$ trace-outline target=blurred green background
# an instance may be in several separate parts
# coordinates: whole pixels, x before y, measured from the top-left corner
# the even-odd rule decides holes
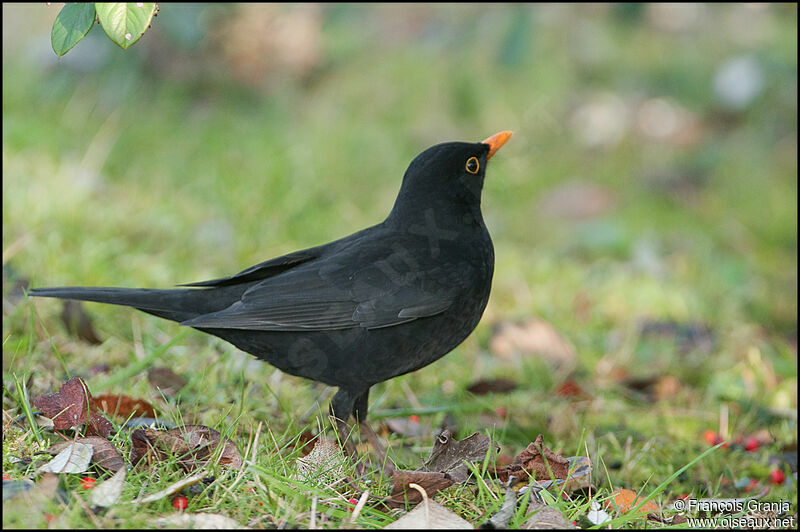
[[[712,391],[703,407],[715,415],[719,398],[750,397],[776,408],[796,408],[797,262],[797,10],[796,5],[738,4],[502,5],[239,5],[165,4],[140,42],[123,52],[97,28],[60,60],[50,49],[49,29],[61,5],[3,5],[3,260],[7,275],[29,279],[31,286],[96,285],[164,287],[226,275],[277,255],[335,239],[382,220],[390,209],[408,163],[430,144],[454,140],[477,141],[506,128],[515,134],[490,164],[482,206],[498,259],[489,306],[476,334],[438,367],[459,379],[503,373],[488,349],[493,323],[535,316],[549,322],[576,347],[581,371],[599,376],[612,365],[675,373],[684,381]],[[715,344],[688,361],[673,349],[638,344],[639,325],[647,321],[701,325],[714,332]],[[32,345],[28,305],[4,306],[4,366]],[[94,305],[90,309],[104,337],[130,338],[130,312]],[[751,367],[753,348],[769,369],[767,378]],[[534,392],[545,393],[551,383],[536,370],[525,378],[544,381]],[[564,439],[574,432],[570,423],[549,429]],[[55,315],[56,304],[36,301],[44,317]],[[443,376],[432,371],[425,382],[439,383]]]

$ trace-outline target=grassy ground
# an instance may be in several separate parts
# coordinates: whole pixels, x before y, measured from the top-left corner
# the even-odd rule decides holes
[[[69,376],[83,376],[93,393],[113,391],[153,401],[167,420],[205,424],[229,435],[243,450],[261,425],[255,463],[233,492],[226,489],[236,474],[222,471],[204,493],[190,496],[188,511],[216,511],[253,526],[309,526],[312,500],[317,499],[316,524],[333,528],[350,526],[350,502],[362,490],[385,495],[392,484],[373,475],[354,489],[293,479],[297,435],[319,427],[314,415],[301,420],[324,388],[277,371],[219,341],[193,331],[152,364],[169,367],[189,381],[177,399],[162,401],[143,373],[109,382],[180,332],[179,326],[126,309],[86,305],[103,344],[92,346],[72,337],[59,321],[60,303],[9,299],[16,274],[36,286],[77,285],[163,287],[225,275],[279,254],[328,241],[380,221],[390,209],[406,165],[421,150],[439,141],[481,139],[506,128],[516,133],[491,162],[482,205],[498,256],[489,308],[474,334],[436,365],[374,387],[370,401],[375,421],[417,415],[430,429],[418,439],[391,434],[392,456],[406,468],[419,467],[434,442],[436,428],[448,424],[460,439],[476,431],[495,436],[505,456],[514,456],[541,432],[548,447],[594,460],[594,489],[602,496],[622,487],[648,494],[709,447],[702,434],[710,428],[729,440],[759,434],[764,443],[753,453],[734,445],[716,450],[658,491],[654,500],[664,509],[680,494],[716,498],[742,496],[741,479],[756,478],[763,500],[788,500],[797,514],[796,466],[787,461],[797,442],[797,139],[796,6],[708,6],[667,14],[655,8],[561,7],[333,7],[307,15],[320,52],[311,67],[249,64],[245,53],[219,51],[238,36],[233,25],[216,46],[172,39],[166,30],[190,15],[163,10],[142,42],[126,52],[114,49],[97,29],[58,63],[39,53],[56,8],[4,6],[3,107],[3,263],[14,271],[3,282],[3,475],[36,478],[33,466],[12,465],[10,457],[30,456],[38,448],[33,434],[8,422],[22,412],[13,378],[31,382],[30,397],[53,391]],[[140,527],[174,511],[167,499],[152,504],[119,506],[104,514],[87,514],[85,503],[31,511],[4,505],[4,527],[46,526],[49,512],[65,527]],[[496,324],[535,317],[549,323],[574,347],[575,361],[557,368],[527,350],[503,357],[492,348]],[[476,525],[500,507],[502,491],[481,485],[450,488],[436,499]],[[122,500],[161,488],[181,477],[177,465],[164,463],[158,470],[134,471],[129,478]],[[745,60],[735,87],[760,79],[760,87],[743,105],[714,86],[731,60]],[[506,394],[473,395],[465,390],[475,379],[513,378],[518,388]],[[585,525],[586,497],[558,502],[566,518]],[[397,516],[365,508],[355,525],[380,528]],[[269,81],[252,86],[225,74],[239,66],[247,73],[262,67]],[[666,374],[678,385],[652,395],[637,389],[634,380],[658,382]],[[63,475],[61,487],[83,501],[79,475]],[[94,68],[81,50],[107,51],[106,62]],[[769,484],[769,472],[781,468],[791,480],[781,486]],[[563,394],[565,381],[578,385],[581,395]],[[96,364],[108,365],[108,372],[92,373]]]

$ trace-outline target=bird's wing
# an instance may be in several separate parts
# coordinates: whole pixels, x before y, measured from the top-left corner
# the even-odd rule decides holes
[[[357,245],[333,255],[295,268],[264,280],[245,291],[240,300],[223,310],[199,316],[180,324],[194,327],[223,328],[275,331],[330,330],[362,327],[371,329],[392,326],[443,312],[454,302],[464,278],[470,278],[467,262],[449,264],[439,261],[424,265],[415,260],[407,247],[397,245],[390,250]]]
[[[291,253],[258,264],[250,267],[234,275],[230,276],[206,281],[183,284],[177,286],[198,287],[216,287],[225,286],[264,279],[276,275],[296,266],[315,258],[319,258],[319,246],[305,250]]]

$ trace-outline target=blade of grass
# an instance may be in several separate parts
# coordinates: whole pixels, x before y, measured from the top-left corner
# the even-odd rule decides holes
[[[28,421],[37,443],[41,445],[42,441],[40,430],[30,407],[27,389],[24,378],[21,383],[15,372],[13,375],[15,385],[21,406]]]

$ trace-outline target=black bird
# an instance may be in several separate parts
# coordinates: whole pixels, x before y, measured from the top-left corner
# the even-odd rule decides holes
[[[368,394],[372,385],[418,369],[438,360],[462,342],[478,324],[489,298],[494,265],[493,245],[481,214],[481,193],[488,161],[512,134],[504,130],[479,143],[452,142],[435,145],[418,155],[408,167],[393,208],[383,222],[327,244],[283,255],[256,265],[228,277],[183,285],[189,287],[169,290],[89,287],[32,288],[30,295],[125,305],[215,335],[288,373],[339,387],[331,403],[332,414],[342,423],[352,415],[362,423],[367,418]]]

